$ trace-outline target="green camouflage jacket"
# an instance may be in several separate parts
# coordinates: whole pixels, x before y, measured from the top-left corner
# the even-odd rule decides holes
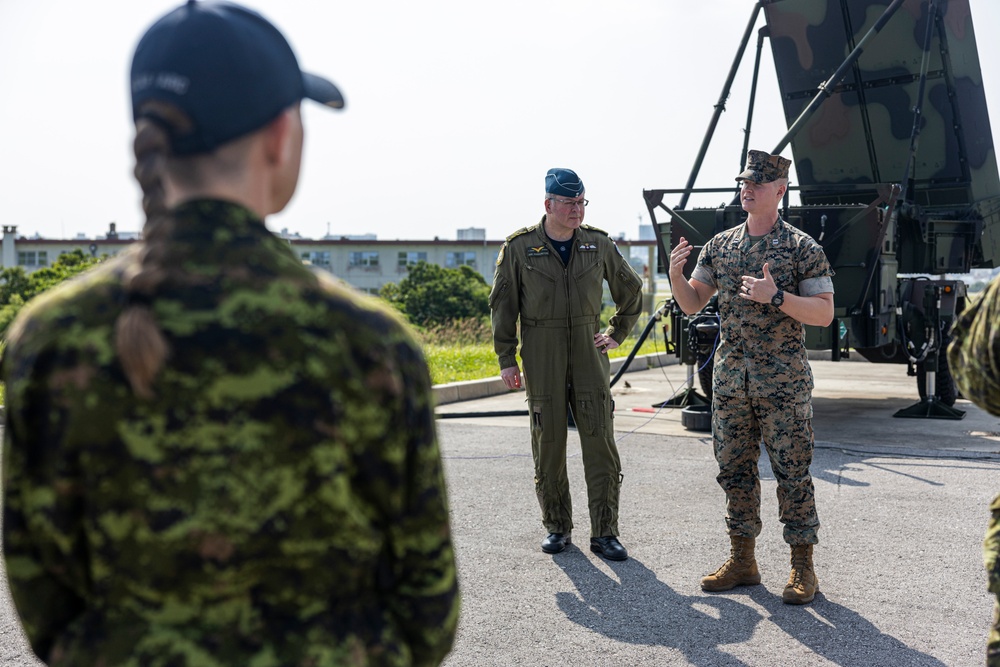
[[[951,331],[952,340],[947,351],[950,370],[962,395],[993,415],[1000,416],[1000,280],[993,280],[979,299],[969,304],[956,320]],[[991,504],[992,516],[984,543],[984,559],[989,578],[990,590],[1000,596],[1000,495]]]
[[[1,368],[6,386],[4,556],[15,605],[35,653],[51,665],[218,666],[434,665],[441,661],[453,642],[458,612],[457,581],[442,466],[433,419],[429,376],[421,353],[404,325],[379,305],[304,267],[287,245],[244,208],[214,200],[180,206],[167,237],[156,245],[160,266],[174,268],[154,292],[139,299],[150,305],[172,351],[148,401],[133,397],[113,347],[115,318],[134,296],[123,293],[121,276],[138,264],[143,245],[30,302],[13,327]]]
[[[992,514],[988,527],[983,546],[984,552],[984,562],[989,578],[988,582],[989,590],[1000,596],[1000,494],[993,501],[990,508]]]
[[[994,415],[1000,416],[1000,316],[1000,280],[993,280],[979,299],[972,301],[956,319],[951,332],[952,341],[947,351],[950,370],[963,396]]]
[[[754,244],[747,233],[747,223],[715,235],[702,250],[691,278],[717,288],[721,330],[714,364],[713,391],[721,395],[737,395],[745,391],[751,396],[793,400],[807,400],[813,387],[813,378],[805,347],[804,325],[769,303],[752,302],[738,297],[743,275],[762,277],[765,262],[778,288],[790,294],[809,296],[833,292],[833,271],[821,246],[808,235],[778,218],[768,234]]]
[[[584,224],[574,233],[569,264],[565,265],[545,234],[543,217],[537,225],[519,230],[507,238],[498,257],[490,300],[495,349],[501,370],[517,365],[517,324],[535,323],[541,326],[565,325],[567,329],[582,322],[593,322],[592,334],[597,332],[602,308],[603,284],[607,281],[611,296],[617,307],[606,331],[620,346],[642,313],[642,281],[605,231]],[[593,349],[592,339],[588,337],[586,344]]]

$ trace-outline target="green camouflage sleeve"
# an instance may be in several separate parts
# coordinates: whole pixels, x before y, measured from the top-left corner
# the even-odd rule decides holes
[[[1000,494],[991,503],[991,517],[984,542],[984,563],[987,571],[989,590],[993,592],[995,596],[992,625],[987,640],[987,659],[986,663],[988,667],[1000,667]]]
[[[388,574],[391,593],[387,598],[392,613],[398,620],[412,652],[414,665],[439,665],[451,648],[457,627],[459,609],[458,586],[454,551],[450,533],[446,491],[434,419],[430,376],[422,355],[413,343],[406,342],[397,348],[403,383],[399,409],[392,412],[400,418],[389,430],[403,439],[404,468],[406,472],[400,489],[386,488],[387,497],[398,496],[399,505],[391,507],[388,527],[391,568]]]
[[[47,656],[56,638],[83,610],[88,589],[88,553],[82,528],[85,482],[80,473],[77,453],[57,454],[56,445],[64,440],[65,420],[60,420],[58,406],[52,404],[38,371],[49,363],[45,358],[27,357],[10,360],[7,347],[2,365],[6,383],[7,404],[4,435],[4,491],[3,542],[9,586],[25,632],[36,655]],[[31,414],[11,409],[11,396],[21,396],[32,402]],[[33,428],[33,448],[13,447],[11,443],[29,441],[27,435]],[[35,333],[29,328],[23,334],[31,337]]]
[[[965,309],[956,319],[951,332],[952,339],[947,352],[951,372],[962,394],[977,405],[994,415],[1000,416],[1000,280],[994,279],[979,299],[967,305]]]
[[[989,590],[1000,596],[1000,494],[993,501],[990,508],[991,516],[984,542],[984,562],[989,578]]]

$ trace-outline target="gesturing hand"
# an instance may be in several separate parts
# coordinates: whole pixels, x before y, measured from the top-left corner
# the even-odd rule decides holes
[[[745,275],[741,277],[741,285],[739,289],[739,296],[744,299],[761,303],[769,303],[778,290],[769,270],[768,264],[766,262],[762,268],[764,277],[760,278]]]
[[[670,254],[670,264],[668,268],[668,273],[672,281],[675,278],[683,278],[683,269],[692,250],[692,247],[687,240],[682,236]]]

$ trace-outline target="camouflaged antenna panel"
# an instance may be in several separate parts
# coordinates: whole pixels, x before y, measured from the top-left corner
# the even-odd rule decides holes
[[[907,0],[867,46],[857,63],[792,141],[798,185],[899,183],[904,179],[913,125],[913,108],[917,103],[923,46],[928,17],[928,0]],[[1000,185],[969,0],[952,0],[938,4],[950,57],[950,69],[947,73],[936,28],[932,38],[914,186],[922,205],[969,203],[1000,196]],[[786,119],[790,127],[813,97],[888,7],[890,0],[773,0],[764,6]],[[875,198],[874,186],[871,192],[844,194],[821,190],[803,194],[802,203],[866,203]],[[953,77],[957,95],[954,109],[948,97],[947,76]],[[969,167],[963,167],[963,151]]]

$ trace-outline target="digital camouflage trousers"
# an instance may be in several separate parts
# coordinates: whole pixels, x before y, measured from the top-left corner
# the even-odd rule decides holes
[[[811,425],[812,407],[809,395],[799,402],[781,401],[744,395],[726,396],[716,393],[713,397],[712,427],[715,458],[719,466],[718,482],[725,492],[727,500],[727,528],[730,536],[757,537],[761,531],[760,507],[761,501],[758,465],[762,443],[768,454],[777,485],[780,521],[784,524],[783,537],[790,545],[817,544],[819,523],[815,503],[814,485],[809,471],[812,460],[814,439]]]

